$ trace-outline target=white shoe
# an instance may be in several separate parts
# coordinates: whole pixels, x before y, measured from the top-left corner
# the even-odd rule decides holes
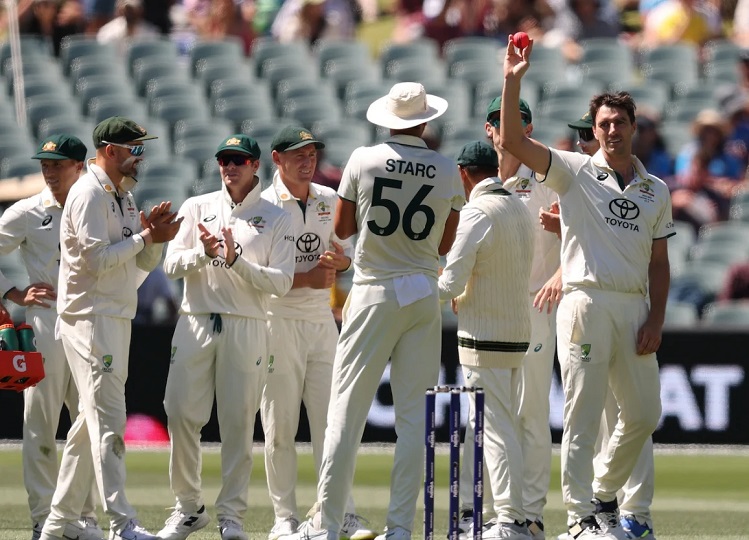
[[[90,516],[81,516],[80,523],[88,530],[90,534],[97,536],[99,538],[105,538],[105,534],[99,525],[96,517]]]
[[[391,530],[391,529],[386,528],[384,533],[377,536],[375,540],[411,540],[411,532],[401,527],[396,527]]]
[[[32,529],[32,540],[40,540],[40,539],[42,532],[43,523],[41,522],[37,522],[33,524]]]
[[[184,540],[190,534],[198,530],[203,528],[210,522],[210,518],[205,510],[204,504],[196,513],[187,513],[175,508],[170,517],[165,522],[165,526],[156,535],[163,540]]]
[[[488,529],[485,529],[482,534],[482,540],[529,540],[530,538],[526,524],[519,525],[515,523],[508,523],[498,522]]]
[[[248,540],[248,536],[243,530],[242,524],[230,518],[220,518],[218,527],[222,540]]]
[[[474,510],[470,509],[460,511],[460,518],[458,524],[459,536],[467,533],[472,528],[473,520],[473,511]]]
[[[68,540],[103,540],[104,534],[98,526],[94,527],[89,527],[87,522],[83,519],[66,523],[62,538]]]
[[[459,540],[472,540],[474,536],[473,531],[474,530],[473,523],[473,518],[471,517],[467,528],[465,532],[461,532],[459,523]],[[489,520],[482,523],[482,536],[491,528],[497,524],[497,518],[495,517]]]
[[[570,526],[567,538],[569,540],[617,540],[615,537],[602,531],[595,517],[591,516],[585,518],[571,527]]]
[[[353,513],[345,513],[344,520],[339,535],[342,540],[374,540],[379,534],[365,526],[370,523],[363,517]]]
[[[268,540],[276,540],[283,537],[291,535],[297,532],[297,528],[299,527],[299,520],[293,516],[285,518],[277,519],[273,527],[268,535]]]
[[[139,524],[141,523],[135,518],[129,520],[121,530],[117,531],[110,529],[109,540],[159,540],[157,536],[151,533]]]
[[[284,540],[326,540],[329,532],[325,529],[317,529],[313,523],[314,518],[310,518],[299,525],[297,532],[289,536],[284,537]]]
[[[620,520],[620,513],[618,507],[618,503],[616,499],[608,503],[604,503],[597,499],[592,499],[596,506],[595,517],[602,532],[611,536],[618,540],[627,540],[630,538],[622,526]]]
[[[541,520],[537,520],[533,521],[527,520],[526,523],[530,537],[534,540],[545,540],[545,534],[543,522]]]

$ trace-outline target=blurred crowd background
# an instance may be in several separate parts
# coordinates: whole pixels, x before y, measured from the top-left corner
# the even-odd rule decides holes
[[[258,139],[264,151],[261,178],[267,185],[274,172],[267,143],[282,124],[303,123],[328,144],[316,171],[318,182],[335,187],[352,149],[382,140],[387,135],[364,120],[367,107],[396,81],[415,80],[450,102],[448,114],[430,126],[426,136],[431,147],[451,156],[466,142],[484,137],[484,115],[488,102],[502,91],[501,63],[509,34],[523,29],[535,40],[531,69],[524,79],[523,96],[533,108],[534,137],[558,148],[573,150],[579,133],[566,125],[582,117],[592,96],[604,90],[628,90],[638,103],[635,152],[650,171],[670,185],[678,235],[669,240],[673,277],[668,313],[668,324],[749,324],[749,308],[742,299],[749,298],[749,151],[749,0],[49,0],[21,0],[16,4],[23,62],[14,66],[8,41],[11,9],[0,3],[0,178],[22,178],[39,173],[38,164],[29,159],[39,141],[51,133],[72,132],[89,145],[94,124],[115,113],[133,117],[161,138],[148,146],[136,195],[140,204],[167,197],[177,205],[189,196],[220,188],[214,153],[218,140],[240,130]],[[179,287],[155,275],[143,290],[138,322],[173,319]],[[19,260],[3,256],[0,270],[22,278]],[[332,296],[339,307],[350,276],[345,276]],[[0,190],[6,207],[24,191]]]

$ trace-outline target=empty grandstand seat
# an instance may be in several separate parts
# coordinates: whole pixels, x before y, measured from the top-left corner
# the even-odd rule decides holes
[[[439,62],[439,47],[436,41],[426,38],[422,38],[406,43],[389,43],[384,46],[381,52],[379,59],[380,67],[383,77],[388,77],[389,66],[392,62],[399,61],[406,59],[413,59],[426,65],[430,65]]]
[[[143,58],[150,57],[155,57],[164,58],[172,61],[177,62],[179,54],[176,44],[167,38],[161,39],[143,39],[134,41],[128,45],[126,58],[126,62],[129,72],[133,75],[135,62]]]
[[[208,61],[215,58],[229,58],[235,60],[238,64],[245,61],[243,42],[238,38],[230,37],[223,40],[207,41],[199,41],[194,43],[190,51],[190,69],[194,76],[204,65],[210,62]]]
[[[324,76],[330,63],[342,59],[347,59],[354,62],[367,63],[373,62],[368,47],[364,42],[355,40],[321,40],[315,46],[314,53],[317,59],[320,75]]]
[[[189,76],[183,66],[173,61],[163,58],[153,57],[155,58],[144,58],[136,63],[134,75],[135,79],[135,85],[138,95],[144,96],[149,83],[151,80],[169,75],[175,78],[181,78],[186,81],[189,81]]]
[[[376,82],[382,82],[380,72],[374,64],[358,62],[352,59],[339,59],[329,62],[323,77],[332,82],[339,96],[343,97],[349,84],[357,84],[365,81]]]
[[[724,327],[729,326],[740,326],[749,328],[749,302],[745,300],[737,300],[733,301],[716,302],[708,304],[703,310],[701,322],[704,326]]]
[[[22,177],[27,175],[38,174],[40,173],[39,161],[31,159],[31,155],[33,155],[33,148],[29,148],[25,155],[16,155],[5,157],[0,160],[0,178]]]
[[[468,60],[478,61],[495,66],[500,66],[503,60],[504,44],[500,46],[500,42],[496,38],[476,36],[466,36],[451,39],[445,42],[442,48],[442,52],[445,62],[450,66],[457,62]]]
[[[686,302],[669,301],[666,305],[665,313],[664,326],[694,326],[698,321],[698,316],[697,311],[694,305]]]
[[[250,118],[271,118],[273,115],[273,109],[271,103],[248,99],[245,97],[230,97],[228,98],[218,98],[214,104],[213,111],[214,116],[230,121],[238,130],[243,121]]]
[[[115,95],[113,96],[100,96],[91,100],[89,104],[89,116],[95,125],[107,118],[114,116],[137,117],[144,117],[148,113],[145,105],[133,99],[123,99],[122,96]]]
[[[98,57],[107,59],[113,63],[121,64],[115,47],[111,44],[102,44],[97,41],[95,37],[85,36],[80,34],[67,36],[61,41],[60,50],[60,59],[63,71],[66,75],[70,73],[73,62],[77,59],[85,57]]]
[[[291,62],[311,64],[311,58],[306,43],[299,41],[287,43],[283,43],[273,40],[257,40],[253,43],[252,56],[252,60],[254,64],[254,71],[256,76],[261,76],[267,68],[268,62],[278,59],[285,59]]]
[[[214,146],[217,147],[220,141],[236,132],[236,126],[230,120],[223,120],[216,118],[191,118],[177,121],[174,126],[174,135],[175,149],[178,141],[193,137],[205,139],[211,139],[215,141]]]

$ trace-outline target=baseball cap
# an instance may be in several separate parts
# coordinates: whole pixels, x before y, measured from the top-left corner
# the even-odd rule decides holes
[[[519,101],[519,108],[522,116],[526,119],[528,123],[532,123],[532,113],[529,105],[522,97]],[[489,118],[492,114],[501,110],[502,97],[498,96],[492,100],[487,109],[486,119],[489,120]]]
[[[95,148],[101,148],[107,144],[102,141],[107,141],[110,143],[124,144],[129,142],[151,140],[159,137],[148,135],[145,129],[133,121],[124,117],[118,116],[114,116],[101,121],[95,128],[93,134],[93,141]]]
[[[593,129],[593,120],[591,116],[589,110],[578,120],[567,124],[569,128],[576,129]]]
[[[221,142],[218,147],[215,156],[218,157],[222,152],[229,151],[236,153],[246,154],[255,159],[259,159],[261,152],[259,145],[254,139],[244,134],[235,134],[230,136]]]
[[[492,146],[485,142],[481,141],[474,141],[463,146],[456,159],[457,164],[461,166],[475,166],[498,167],[498,157],[496,152]]]
[[[57,160],[72,159],[76,161],[84,161],[88,150],[81,140],[72,135],[56,134],[43,139],[40,143],[36,153],[31,159],[48,159]]]
[[[317,149],[321,149],[325,147],[323,143],[315,138],[311,132],[305,128],[300,126],[286,126],[279,131],[274,137],[271,143],[271,149],[279,152],[283,152],[297,149],[310,144],[314,144]]]

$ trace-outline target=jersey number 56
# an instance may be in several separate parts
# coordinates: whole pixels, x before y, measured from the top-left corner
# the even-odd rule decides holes
[[[435,223],[435,216],[434,209],[422,203],[434,186],[423,184],[407,205],[402,216],[402,228],[407,237],[414,240],[421,240],[426,239]],[[380,225],[374,219],[367,221],[367,226],[372,233],[379,236],[389,236],[395,232],[401,222],[401,215],[400,208],[394,200],[386,198],[383,194],[384,188],[402,189],[403,181],[375,176],[374,181],[372,207],[382,206],[389,212],[389,218],[386,224]],[[425,222],[424,228],[420,231],[414,231],[414,217],[420,213],[424,214]]]

